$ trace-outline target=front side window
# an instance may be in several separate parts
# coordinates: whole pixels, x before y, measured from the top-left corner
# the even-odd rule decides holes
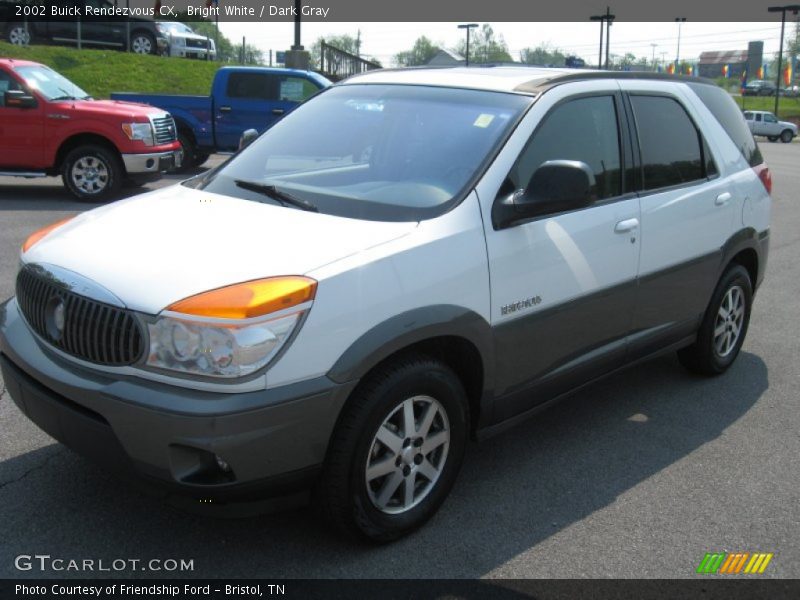
[[[305,100],[319,90],[317,86],[309,80],[303,78],[288,76],[281,76],[279,79],[279,88],[278,97],[279,101],[301,102]]]
[[[777,118],[773,115],[769,113],[764,115],[764,121],[770,123],[777,123]]]
[[[534,133],[509,174],[506,186],[513,190],[526,188],[533,174],[544,162],[554,160],[574,160],[586,163],[595,175],[598,200],[621,195],[621,169],[620,144],[616,110],[613,95],[587,97],[570,100],[558,106],[548,113]]]
[[[274,197],[276,188],[314,206],[320,212],[361,219],[399,221],[419,220],[440,214],[453,201],[461,196],[534,99],[524,95],[463,89],[405,85],[352,84],[330,88],[297,107],[221,168],[212,172],[196,185],[208,191],[251,200],[279,204],[286,203]],[[273,186],[272,192],[257,187]]]
[[[20,89],[19,84],[9,75],[4,72],[0,71],[0,107],[5,107],[5,92],[11,90],[16,90]]]
[[[643,189],[650,190],[684,184],[705,178],[705,171],[701,137],[685,110],[675,99],[666,97],[634,95],[630,98],[637,126],[643,170]]]

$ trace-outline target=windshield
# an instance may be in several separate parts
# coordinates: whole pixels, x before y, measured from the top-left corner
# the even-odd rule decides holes
[[[56,72],[46,67],[40,66],[22,66],[14,69],[24,80],[28,87],[36,90],[49,101],[55,100],[86,99],[90,97],[87,93],[72,82]]]
[[[251,200],[281,204],[270,194],[263,193],[263,185],[272,186],[312,205],[322,213],[373,220],[408,221],[429,218],[441,213],[463,193],[532,101],[531,97],[505,93],[448,88],[401,85],[343,85],[323,92],[287,115],[241,153],[199,183],[198,187],[213,192]]]

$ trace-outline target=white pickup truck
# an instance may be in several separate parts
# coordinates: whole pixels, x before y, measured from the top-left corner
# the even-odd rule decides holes
[[[773,113],[765,111],[745,111],[744,114],[745,119],[753,135],[766,136],[770,141],[774,142],[779,139],[785,143],[789,143],[798,133],[798,126],[793,123],[784,121],[779,121]]]

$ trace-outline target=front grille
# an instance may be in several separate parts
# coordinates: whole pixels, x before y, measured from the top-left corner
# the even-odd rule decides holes
[[[209,45],[210,45],[207,41],[203,39],[187,38],[186,41],[186,46],[193,48],[201,48],[205,49]]]
[[[73,356],[96,364],[110,366],[121,366],[133,364],[142,356],[144,345],[142,331],[136,319],[129,311],[79,295],[67,289],[63,284],[41,272],[25,266],[17,276],[16,289],[17,302],[27,322],[38,335],[55,347]]]
[[[167,144],[176,141],[176,127],[174,121],[170,115],[167,116],[153,119],[153,125],[155,132],[155,143],[158,145]]]

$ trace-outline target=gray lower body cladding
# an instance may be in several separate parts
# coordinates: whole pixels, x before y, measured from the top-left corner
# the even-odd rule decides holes
[[[179,493],[222,500],[244,499],[252,495],[281,495],[311,486],[327,451],[327,444],[339,413],[355,383],[340,384],[321,378],[270,390],[233,394],[208,393],[85,370],[43,349],[20,316],[14,300],[0,308],[0,364],[8,392],[19,408],[46,433],[83,455],[122,475],[133,474],[164,485]]]

